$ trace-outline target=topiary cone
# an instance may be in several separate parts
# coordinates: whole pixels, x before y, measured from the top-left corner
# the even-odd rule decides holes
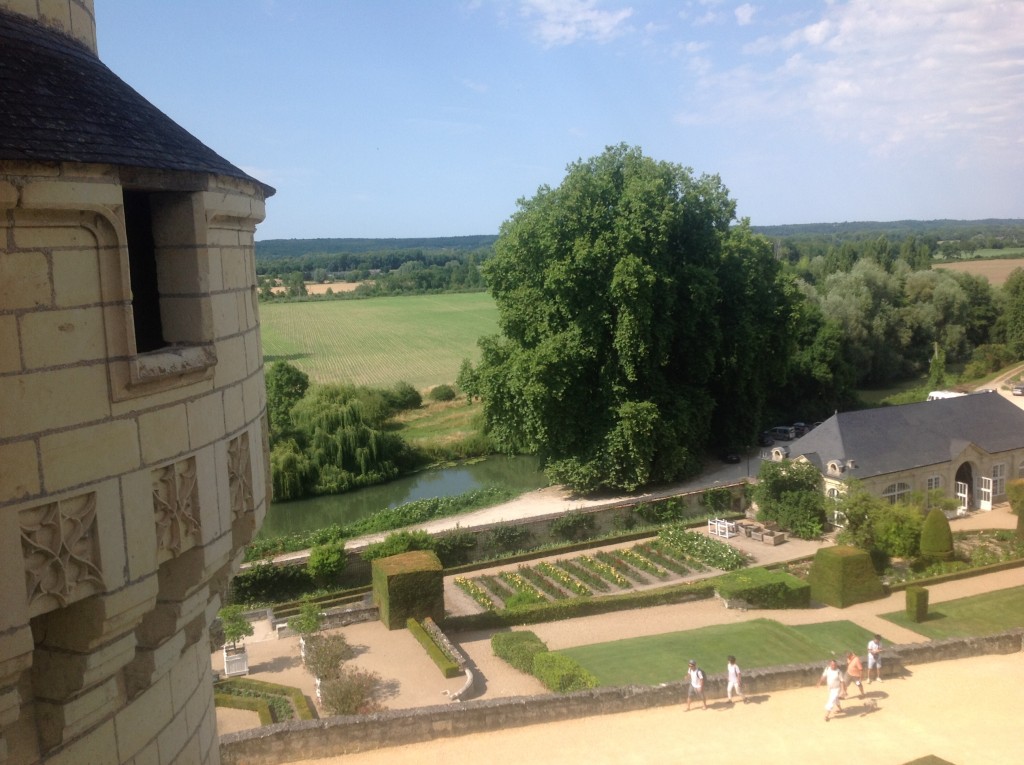
[[[926,517],[921,532],[920,550],[923,557],[943,561],[952,560],[954,554],[953,537],[949,522],[944,513],[939,508],[932,508]]]

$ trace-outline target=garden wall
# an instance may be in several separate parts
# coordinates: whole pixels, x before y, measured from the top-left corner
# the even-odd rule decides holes
[[[488,700],[387,712],[361,717],[336,717],[313,721],[292,721],[220,737],[221,765],[269,765],[307,759],[331,757],[381,748],[513,727],[680,704],[685,698],[686,684],[679,682],[658,686],[633,686],[603,688],[562,695],[556,694]],[[1018,629],[988,637],[954,639],[890,647],[886,653],[886,673],[902,673],[905,665],[983,655],[1016,653],[1024,649],[1024,630]],[[821,662],[744,671],[744,693],[751,695],[814,685],[822,674]],[[709,698],[725,697],[725,674],[708,675],[706,690]]]
[[[563,517],[569,512],[593,517],[595,526],[590,536],[598,536],[623,530],[625,523],[638,521],[632,510],[641,505],[652,505],[668,500],[685,503],[687,516],[698,516],[711,511],[701,503],[708,489],[655,497],[649,496],[617,501],[602,505],[576,508],[525,518],[503,521],[468,527],[460,525],[460,531],[473,534],[476,538],[476,547],[468,553],[470,561],[492,557],[494,552],[486,550],[486,541],[490,533],[500,527],[515,527],[524,529],[530,533],[530,547],[536,547],[560,540],[553,536],[550,531],[552,522]],[[369,543],[363,540],[353,540],[346,543],[347,562],[343,577],[347,581],[361,582],[370,580],[370,564],[362,559],[361,555]],[[746,508],[745,491],[746,479],[733,484],[713,487],[727,490],[731,494],[728,513],[744,512]],[[304,565],[308,559],[308,550],[305,554],[290,556],[286,565]]]

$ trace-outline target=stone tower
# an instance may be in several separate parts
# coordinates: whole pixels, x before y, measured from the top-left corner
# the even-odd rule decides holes
[[[117,78],[97,57],[93,0],[0,0],[0,764],[218,763],[207,631],[241,553],[260,523],[268,501],[265,395],[257,311],[253,237],[270,189],[214,153]]]

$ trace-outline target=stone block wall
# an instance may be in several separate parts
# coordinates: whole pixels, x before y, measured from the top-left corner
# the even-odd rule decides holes
[[[218,757],[208,649],[208,628],[244,546],[259,527],[269,499],[264,387],[253,252],[254,225],[263,218],[263,192],[244,180],[190,175],[186,180],[154,171],[132,173],[105,166],[0,162],[0,647],[0,763],[217,763]],[[160,312],[167,346],[138,354],[122,193],[129,181],[134,188],[169,189],[154,194],[154,232]],[[93,6],[90,0],[64,0],[70,17]]]

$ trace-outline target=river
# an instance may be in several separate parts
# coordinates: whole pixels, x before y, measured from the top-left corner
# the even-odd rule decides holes
[[[459,495],[471,490],[493,485],[504,486],[518,493],[525,493],[548,485],[539,469],[537,457],[527,456],[493,456],[483,461],[460,464],[454,467],[424,471],[383,484],[341,494],[271,504],[259,535],[263,538],[273,538],[292,533],[316,530],[332,524],[344,525],[371,515],[381,510],[421,499]]]

